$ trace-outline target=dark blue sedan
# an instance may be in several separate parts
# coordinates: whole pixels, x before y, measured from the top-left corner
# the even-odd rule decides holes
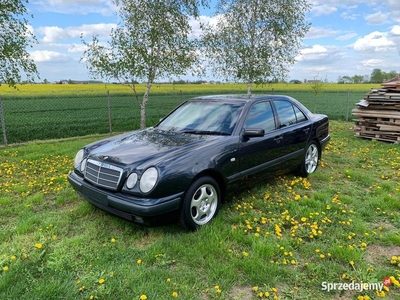
[[[312,113],[300,103],[291,97],[279,95],[254,95],[250,97],[238,95],[219,95],[193,98],[183,103],[153,127],[126,133],[99,141],[86,146],[79,150],[75,158],[74,169],[68,176],[68,180],[77,192],[96,207],[123,218],[141,224],[153,224],[168,217],[178,221],[187,230],[194,230],[210,222],[217,214],[223,199],[245,184],[252,183],[274,174],[294,171],[301,176],[306,177],[317,169],[322,150],[330,138],[328,129],[329,123],[327,116]]]

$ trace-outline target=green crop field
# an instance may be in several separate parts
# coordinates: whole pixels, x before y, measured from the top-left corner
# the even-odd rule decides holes
[[[110,124],[112,132],[122,132],[139,128],[140,116],[140,108],[131,91],[127,86],[110,84],[73,84],[69,85],[44,84],[22,85],[15,89],[0,85],[0,94],[4,116],[6,136],[8,144],[33,140],[61,138],[98,133],[110,133]],[[311,84],[274,84],[254,87],[253,92],[259,94],[282,94],[294,97],[314,112],[326,114],[332,119],[339,120],[351,120],[351,110],[360,99],[372,88],[378,86],[363,84],[353,85],[325,84],[322,93],[315,97],[311,90]],[[183,85],[165,84],[155,84],[152,89],[147,109],[147,126],[153,125],[182,101],[198,95],[235,93],[240,94],[246,93],[247,86],[243,84],[187,84]],[[144,93],[145,85],[137,85],[139,96]],[[3,128],[2,130],[0,144],[5,144]]]

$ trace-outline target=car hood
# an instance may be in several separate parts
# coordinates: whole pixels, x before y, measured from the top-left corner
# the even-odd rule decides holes
[[[161,131],[153,128],[132,132],[121,136],[114,140],[105,143],[100,141],[99,146],[90,152],[90,157],[99,160],[124,166],[135,165],[151,160],[155,163],[154,160],[166,159],[169,157],[175,156],[182,152],[204,147],[214,140],[221,138],[221,136],[213,136],[186,134],[174,132]]]

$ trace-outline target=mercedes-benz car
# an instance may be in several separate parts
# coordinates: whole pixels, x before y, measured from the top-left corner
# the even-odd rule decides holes
[[[223,199],[228,199],[239,188],[259,181],[269,176],[293,171],[304,178],[316,170],[324,147],[330,139],[328,116],[312,113],[298,101],[288,96],[280,95],[217,95],[199,97],[185,101],[159,122],[155,126],[110,137],[88,145],[78,151],[75,158],[73,171],[68,175],[68,179],[74,189],[84,198],[95,206],[112,214],[137,223],[151,225],[161,220],[169,219],[180,223],[185,229],[195,230],[211,221],[217,214]]]

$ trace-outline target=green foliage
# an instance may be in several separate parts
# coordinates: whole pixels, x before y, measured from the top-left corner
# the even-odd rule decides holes
[[[27,82],[34,81],[35,77],[38,77],[38,72],[35,64],[32,59],[30,59],[26,48],[37,42],[35,37],[28,27],[29,23],[25,16],[27,12],[23,2],[29,2],[26,0],[2,0],[0,6],[0,63],[0,85],[3,83],[16,88],[16,84],[21,82],[21,70],[26,76]]]
[[[380,69],[374,69],[371,74],[371,79],[370,77],[371,82],[376,83],[381,83],[385,80],[391,79],[395,77],[397,77],[398,73],[395,71],[390,71],[389,73],[385,72]]]
[[[198,15],[198,1],[158,0],[151,1],[145,0],[115,0],[115,5],[120,8],[118,14],[121,20],[117,27],[110,33],[110,39],[105,46],[94,36],[91,43],[83,42],[88,48],[84,53],[83,57],[91,74],[95,77],[117,80],[121,83],[128,83],[141,107],[141,128],[146,127],[146,108],[151,87],[157,78],[166,78],[183,75],[197,62],[197,55],[195,55],[196,45],[195,41],[189,39],[191,28],[189,22],[189,17]],[[135,81],[146,81],[146,90],[141,101],[136,91]]]
[[[314,113],[316,113],[316,109],[317,97],[319,94],[323,93],[325,87],[325,83],[321,81],[318,77],[319,76],[315,76],[313,81],[310,85],[310,90],[313,94],[314,96]]]
[[[301,0],[278,1],[272,0],[241,0],[237,1],[227,0],[219,0],[217,9],[218,21],[215,26],[207,24],[203,26],[204,32],[202,39],[205,56],[211,62],[211,66],[214,72],[226,79],[248,84],[248,94],[251,94],[251,87],[253,83],[263,83],[284,77],[288,70],[288,66],[293,63],[299,49],[301,40],[310,28],[305,16],[310,7],[307,1]]]

